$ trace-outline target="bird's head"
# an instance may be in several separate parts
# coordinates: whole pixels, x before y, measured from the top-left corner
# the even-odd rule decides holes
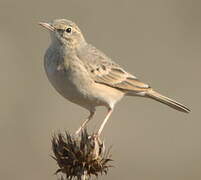
[[[66,46],[69,48],[76,48],[84,44],[85,44],[85,40],[80,30],[77,25],[73,22],[69,20],[63,19],[57,19],[49,23],[40,22],[39,25],[40,25],[44,27],[50,31],[52,41],[55,42],[55,41],[64,46]]]

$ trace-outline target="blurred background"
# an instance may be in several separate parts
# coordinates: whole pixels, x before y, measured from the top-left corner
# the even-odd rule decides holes
[[[103,136],[108,146],[112,145],[113,163],[115,167],[110,169],[109,174],[100,178],[105,180],[114,179],[118,180],[123,179],[152,180],[196,180],[201,179],[201,121],[200,117],[201,97],[201,83],[200,78],[201,72],[201,1],[193,0],[126,0],[122,1],[108,0],[95,1],[89,0],[80,1],[76,0],[44,1],[37,0],[33,1],[22,0],[16,1],[0,0],[0,79],[1,83],[0,104],[1,111],[0,116],[0,160],[0,180],[36,180],[40,179],[51,180],[58,179],[53,174],[57,168],[56,163],[51,157],[51,138],[54,132],[66,130],[73,132],[77,129],[82,121],[88,116],[88,112],[80,107],[67,101],[56,92],[47,80],[43,66],[43,56],[50,42],[49,35],[45,29],[37,25],[39,21],[50,21],[56,18],[66,18],[74,21],[78,24],[88,41],[104,52],[128,71],[164,94],[189,106],[193,111],[189,114],[181,113],[154,101],[143,98],[126,98],[117,105],[115,110],[104,130]],[[107,111],[103,108],[98,108],[95,118],[89,125],[91,131],[97,130]]]

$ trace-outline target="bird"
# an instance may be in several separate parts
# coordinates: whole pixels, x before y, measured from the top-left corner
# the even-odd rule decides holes
[[[128,72],[118,64],[97,48],[86,41],[80,29],[73,21],[65,19],[56,19],[50,22],[40,22],[39,24],[47,29],[50,33],[51,42],[45,53],[44,60],[44,65],[45,71],[50,82],[57,91],[65,98],[71,102],[76,104],[88,110],[89,114],[88,118],[84,121],[80,127],[76,132],[78,135],[81,131],[93,117],[98,106],[103,106],[107,108],[107,113],[100,127],[97,132],[99,136],[112,113],[117,102],[126,96],[137,96],[151,98],[172,108],[182,112],[189,113],[190,109],[184,105],[155,91],[151,86],[141,81],[135,76]]]

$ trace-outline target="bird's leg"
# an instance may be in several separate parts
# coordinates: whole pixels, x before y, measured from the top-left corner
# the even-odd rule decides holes
[[[112,113],[113,111],[114,110],[110,108],[109,107],[108,112],[105,118],[100,127],[98,131],[98,137],[100,135],[108,119]]]
[[[90,111],[90,115],[89,116],[82,124],[76,132],[75,135],[76,133],[76,135],[80,133],[80,132],[86,125],[93,117],[95,113],[95,111]]]

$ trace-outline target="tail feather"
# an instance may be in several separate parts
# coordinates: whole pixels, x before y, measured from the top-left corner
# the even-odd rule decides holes
[[[151,89],[147,91],[146,95],[151,98],[158,101],[171,107],[177,110],[182,112],[189,113],[190,111],[190,109],[186,107],[187,106],[180,104],[182,103],[176,102],[176,101],[164,96],[157,92]]]

